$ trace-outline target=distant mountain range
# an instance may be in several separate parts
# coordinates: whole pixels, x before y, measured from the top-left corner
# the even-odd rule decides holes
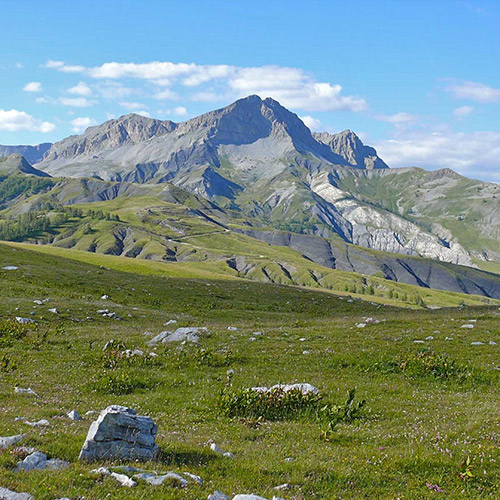
[[[338,267],[350,249],[362,247],[383,252],[387,261],[408,255],[500,272],[500,186],[463,177],[449,169],[430,172],[418,168],[390,169],[371,147],[364,145],[355,133],[348,130],[335,134],[311,133],[299,117],[272,99],[249,96],[228,106],[181,123],[162,121],[131,114],[88,128],[83,134],[71,136],[56,143],[37,146],[0,146],[0,155],[15,153],[24,156],[25,160],[10,156],[8,163],[25,162],[19,172],[63,178],[91,178],[95,181],[86,181],[87,196],[80,185],[65,181],[64,185],[76,190],[73,202],[91,203],[120,196],[159,195],[156,186],[168,185],[195,196],[220,223],[231,229],[258,239],[293,247],[308,258],[328,267]],[[374,274],[382,272],[386,278],[398,280],[397,272],[380,264],[362,266],[358,263],[352,270]],[[33,200],[21,197],[8,201],[7,208],[13,212],[38,206]],[[423,276],[419,274],[410,279],[422,286],[431,286],[432,276]],[[323,250],[317,255],[310,249],[320,241],[327,242],[328,249],[321,243]],[[69,203],[68,199],[59,198],[58,202]]]

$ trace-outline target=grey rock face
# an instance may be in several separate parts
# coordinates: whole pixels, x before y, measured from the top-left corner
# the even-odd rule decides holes
[[[155,459],[159,450],[155,442],[157,427],[150,417],[138,416],[135,410],[117,405],[112,405],[103,410],[97,420],[91,424],[86,440],[80,452],[79,459],[89,461],[105,459],[112,460],[142,460],[146,461]]]
[[[346,130],[335,134],[328,134],[327,132],[317,133],[313,133],[313,137],[318,141],[328,146],[332,152],[340,156],[349,163],[348,164],[357,168],[370,169],[389,168],[382,159],[378,157],[375,149],[369,146],[365,146],[356,134],[350,130]]]
[[[23,156],[29,163],[34,164],[42,160],[44,154],[49,150],[52,145],[51,143],[43,143],[35,146],[25,145],[20,145],[10,146],[0,145],[0,157],[15,154]]]
[[[69,466],[69,463],[62,460],[56,459],[52,459],[48,460],[46,455],[43,452],[35,451],[29,455],[23,460],[17,463],[16,471],[24,471],[37,470],[52,469],[57,470],[65,468]]]
[[[18,493],[13,491],[6,488],[0,487],[0,499],[5,500],[33,500],[34,498],[33,496],[27,493]]]

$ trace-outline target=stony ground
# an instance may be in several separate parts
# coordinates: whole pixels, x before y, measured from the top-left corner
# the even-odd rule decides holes
[[[33,447],[52,458],[68,461],[68,469],[15,472],[16,463],[24,457],[24,451],[11,449],[0,451],[0,486],[33,494],[36,499],[72,498],[101,499],[202,499],[217,489],[229,495],[254,492],[270,499],[274,495],[290,499],[421,499],[438,497],[471,499],[500,497],[500,413],[499,384],[500,312],[497,307],[417,311],[390,308],[315,291],[259,283],[159,277],[109,270],[98,266],[0,245],[0,408],[0,437],[26,433],[22,446]],[[106,462],[86,465],[77,459],[94,414],[112,403],[125,405],[153,418],[158,425],[159,461],[142,466],[160,472],[188,472],[201,476],[203,486],[191,481],[187,488],[179,488],[173,481],[155,487],[141,480],[135,488],[124,487],[110,477],[91,472],[95,467],[117,465]],[[356,400],[367,400],[358,417],[329,429],[326,421],[307,414],[289,415],[277,420],[227,416],[220,409],[220,394],[258,385],[268,386],[278,383],[308,382],[319,388],[326,406],[344,403],[348,391],[356,388]],[[153,334],[183,326],[208,327],[197,344],[147,344]],[[123,350],[136,348],[158,356],[122,356]],[[224,457],[209,448],[212,440],[235,458]],[[72,422],[66,414],[75,408],[84,419]],[[15,326],[15,317],[34,319],[34,324]],[[46,419],[50,425],[31,427],[20,416],[33,423]],[[30,388],[37,394],[15,393],[14,387]],[[290,489],[278,491],[273,488],[286,482]],[[113,338],[117,348],[102,349]],[[178,322],[165,327],[170,319]]]

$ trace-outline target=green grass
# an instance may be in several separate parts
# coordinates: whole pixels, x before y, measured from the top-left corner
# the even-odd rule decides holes
[[[217,489],[229,494],[253,492],[271,499],[278,484],[289,483],[292,489],[278,494],[288,499],[425,499],[440,496],[425,485],[439,484],[447,498],[495,499],[500,497],[500,450],[498,346],[487,342],[500,342],[498,306],[429,311],[401,309],[342,298],[316,290],[254,282],[222,275],[191,263],[185,265],[142,261],[61,249],[0,244],[0,328],[15,316],[34,317],[38,327],[8,330],[0,344],[0,436],[29,432],[25,444],[72,463],[68,470],[13,473],[17,458],[9,451],[0,452],[0,485],[19,491],[28,491],[41,500],[58,498],[173,499],[200,499]],[[125,404],[153,417],[160,427],[157,440],[162,450],[160,461],[145,467],[161,471],[190,471],[204,478],[204,486],[190,485],[186,490],[142,484],[135,488],[123,488],[109,478],[99,479],[89,471],[105,463],[86,465],[76,460],[92,418],[71,422],[63,415],[75,408],[83,415],[87,410],[100,410],[110,404]],[[330,431],[326,419],[297,415],[288,406],[278,419],[230,416],[220,409],[220,392],[236,393],[248,387],[307,381],[320,389],[323,400],[333,407],[343,407],[349,390],[356,388],[356,400],[367,400],[356,419],[338,422]],[[155,348],[158,358],[131,360],[101,349],[111,338],[129,348],[137,347],[148,352],[146,330],[158,334],[169,319],[177,319],[177,326],[206,326],[209,330],[197,346]],[[235,455],[234,461],[214,454],[206,444],[210,438]],[[47,417],[51,426],[34,430],[14,418],[23,416],[32,421]],[[14,386],[33,388],[39,398],[14,393]],[[104,318],[95,312],[107,307],[123,319]],[[369,316],[375,320],[362,329],[355,326]],[[436,356],[419,357],[422,347],[430,349]],[[459,328],[472,319],[477,319],[473,330]],[[46,298],[51,300],[38,307],[32,300]],[[7,264],[20,267],[17,271],[2,271]],[[486,345],[471,347],[471,342],[480,340]],[[111,297],[107,302],[99,299],[104,293]],[[47,311],[57,306],[58,316]],[[474,377],[461,376],[471,370]]]

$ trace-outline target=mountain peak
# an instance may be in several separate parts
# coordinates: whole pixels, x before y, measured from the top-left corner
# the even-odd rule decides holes
[[[0,175],[11,175],[21,173],[28,174],[40,177],[49,177],[51,176],[31,166],[31,165],[21,154],[13,153],[5,157],[0,158]]]
[[[341,156],[348,164],[357,168],[375,169],[388,168],[387,164],[380,158],[379,158],[375,149],[369,146],[364,145],[360,138],[350,129],[347,129],[338,133],[332,134],[325,132],[317,133],[313,133],[314,138],[318,141],[328,146],[332,152]]]

